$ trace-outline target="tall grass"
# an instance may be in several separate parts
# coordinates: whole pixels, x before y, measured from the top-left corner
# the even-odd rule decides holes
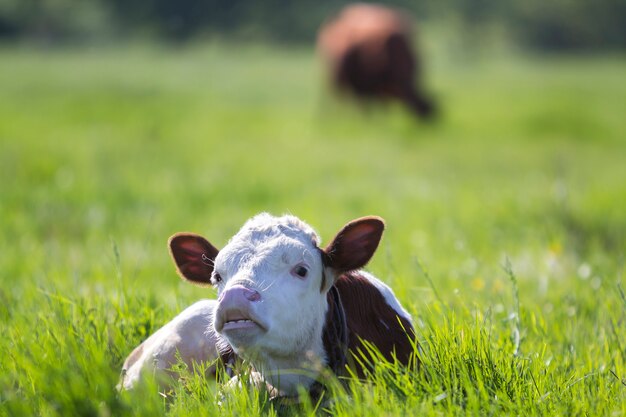
[[[322,77],[310,50],[211,45],[178,50],[140,48],[68,51],[0,50],[0,415],[68,416],[73,415],[263,415],[281,413],[353,415],[626,415],[626,302],[623,279],[626,229],[626,121],[626,84],[622,81],[626,64],[621,57],[589,57],[461,59],[434,53],[428,63],[429,79],[443,112],[435,124],[417,124],[400,106],[363,110],[335,101],[321,91]],[[412,373],[393,364],[378,364],[368,381],[341,381],[330,400],[289,411],[279,410],[262,393],[247,386],[232,390],[189,372],[164,396],[150,382],[135,392],[118,394],[115,389],[123,359],[135,346],[194,300],[215,296],[212,291],[192,287],[176,278],[164,242],[176,231],[197,231],[222,246],[248,217],[260,211],[290,212],[310,222],[326,240],[347,220],[370,213],[383,216],[389,228],[369,269],[390,284],[414,317],[420,340],[420,370]]]

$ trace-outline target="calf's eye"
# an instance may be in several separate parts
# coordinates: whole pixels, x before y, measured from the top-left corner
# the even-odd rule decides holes
[[[216,285],[223,280],[220,274],[216,272],[215,271],[213,275],[211,278],[211,283],[212,285]]]
[[[296,276],[301,278],[305,278],[307,275],[308,274],[308,270],[306,266],[302,265],[298,265],[292,270],[292,274]]]

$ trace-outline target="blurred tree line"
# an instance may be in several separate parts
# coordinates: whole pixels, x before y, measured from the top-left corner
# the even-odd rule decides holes
[[[319,26],[325,19],[348,2],[340,0],[272,0],[255,1],[233,0],[0,0],[0,40],[8,41],[26,39],[48,42],[86,42],[96,40],[116,40],[130,38],[152,38],[174,42],[182,42],[201,36],[224,36],[248,39],[288,42],[312,42]],[[398,0],[393,2],[381,1],[411,11],[419,21],[436,22],[455,21],[470,33],[488,25],[499,25],[512,40],[527,47],[546,50],[565,49],[624,49],[626,45],[626,0]]]

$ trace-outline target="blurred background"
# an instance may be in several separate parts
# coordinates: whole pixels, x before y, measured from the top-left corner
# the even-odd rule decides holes
[[[206,0],[138,0],[134,1],[114,0],[1,0],[0,5],[0,39],[4,41],[26,41],[46,44],[124,41],[130,39],[151,39],[167,42],[183,42],[198,38],[228,37],[243,40],[264,40],[285,43],[309,43],[314,39],[317,28],[324,19],[347,2],[331,0],[325,1],[304,0],[300,1],[270,0],[261,2]],[[438,26],[450,34],[455,33],[469,45],[479,44],[497,37],[526,48],[544,51],[575,50],[619,50],[626,47],[626,3],[620,0],[598,0],[594,1],[574,0],[510,0],[505,2],[494,0],[400,0],[392,2],[380,2],[394,5],[412,12],[421,23]]]
[[[433,0],[388,2],[416,21],[415,45],[426,91],[433,96],[441,116],[432,124],[414,119],[402,106],[391,104],[383,111],[339,105],[326,92],[321,61],[314,51],[318,28],[347,3],[342,1],[88,0],[0,0],[0,172],[3,182],[0,210],[6,245],[17,252],[0,254],[0,267],[35,272],[41,264],[15,262],[24,247],[59,254],[67,265],[89,264],[81,250],[101,251],[109,236],[119,239],[123,255],[147,245],[138,262],[152,250],[159,252],[166,236],[180,229],[204,231],[209,219],[223,242],[245,219],[259,211],[294,212],[331,230],[357,214],[378,213],[412,232],[398,238],[400,262],[408,267],[412,254],[444,253],[459,242],[469,240],[492,249],[480,255],[498,259],[501,238],[522,252],[533,246],[525,239],[540,234],[542,251],[571,247],[575,258],[591,253],[604,258],[622,250],[626,220],[623,210],[625,173],[623,155],[626,132],[626,83],[624,79],[626,36],[626,2],[619,0]],[[154,270],[169,262],[164,251]],[[140,244],[150,235],[159,240]],[[329,200],[334,210],[323,214]],[[11,243],[16,235],[22,246]]]
[[[86,288],[99,279],[107,280],[112,271],[94,274],[92,260],[114,240],[121,254],[144,266],[131,274],[134,281],[157,274],[165,285],[173,284],[163,244],[168,235],[179,230],[212,231],[222,243],[250,216],[260,211],[296,213],[329,233],[350,218],[369,213],[379,214],[407,231],[389,239],[396,261],[413,273],[413,255],[450,260],[450,247],[475,246],[459,257],[459,271],[444,274],[443,282],[468,285],[462,277],[466,257],[482,259],[469,272],[480,286],[492,282],[502,256],[501,247],[525,260],[529,249],[542,261],[530,263],[536,268],[555,253],[572,255],[572,266],[591,254],[605,262],[624,248],[626,169],[623,161],[626,126],[625,50],[626,46],[626,2],[619,0],[433,0],[388,2],[416,21],[414,50],[423,72],[421,79],[440,112],[434,123],[420,121],[395,102],[382,107],[384,112],[336,102],[326,89],[323,65],[314,48],[318,28],[347,3],[342,1],[88,0],[0,0],[0,173],[3,182],[0,215],[6,251],[0,254],[0,267],[18,276],[38,272],[41,281],[63,283],[86,267]],[[57,280],[44,262],[51,254],[59,259]],[[42,253],[27,262],[18,262],[23,252]],[[489,265],[491,272],[477,272],[478,265]]]

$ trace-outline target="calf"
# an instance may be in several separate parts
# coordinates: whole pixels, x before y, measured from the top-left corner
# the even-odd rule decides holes
[[[361,98],[393,98],[402,101],[418,116],[427,117],[433,115],[433,106],[430,100],[426,98],[419,83],[420,73],[419,60],[411,45],[412,27],[410,20],[398,11],[383,6],[371,4],[354,4],[346,7],[334,18],[323,25],[318,34],[317,46],[329,69],[332,84],[337,90],[350,92]]]
[[[169,240],[170,251],[181,277],[196,284],[216,286],[219,298],[212,306],[208,304],[206,317],[212,317],[206,332],[207,343],[213,346],[206,352],[208,361],[220,356],[225,362],[237,356],[249,362],[265,381],[281,395],[295,395],[301,385],[313,392],[320,387],[317,380],[324,367],[330,368],[335,374],[342,375],[349,366],[359,375],[365,374],[358,356],[366,350],[363,342],[369,342],[379,350],[388,361],[396,359],[403,364],[409,364],[415,351],[415,337],[410,316],[402,307],[390,288],[370,274],[360,270],[370,259],[378,246],[384,227],[382,219],[375,217],[360,218],[345,225],[325,248],[320,248],[318,236],[310,226],[293,216],[274,217],[264,213],[251,218],[221,251],[217,249],[203,237],[189,233],[178,233]],[[180,338],[178,342],[181,348],[199,341]]]

